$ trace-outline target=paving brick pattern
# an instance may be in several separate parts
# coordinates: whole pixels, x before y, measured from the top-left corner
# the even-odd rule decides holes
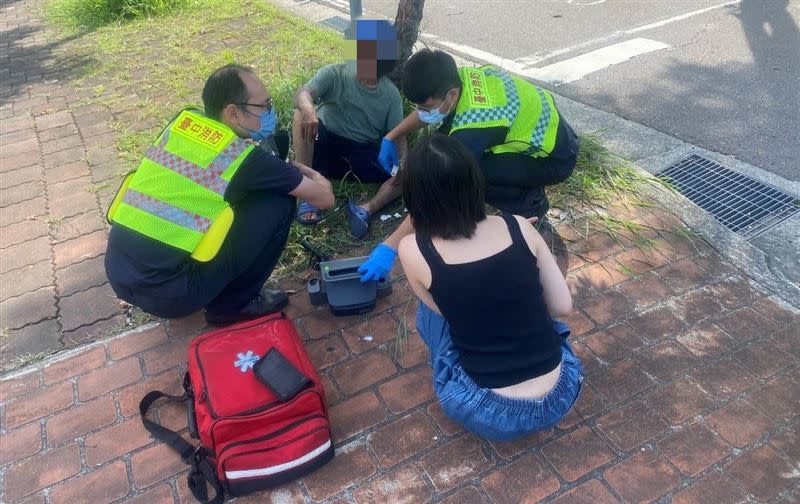
[[[740,271],[725,262],[703,241],[690,242],[660,231],[681,223],[663,209],[626,210],[625,217],[655,226],[649,233],[657,246],[644,252],[625,239],[615,241],[582,225],[557,225],[566,250],[558,250],[575,300],[571,339],[587,373],[580,400],[559,425],[512,442],[493,442],[476,438],[446,417],[433,396],[426,349],[414,331],[414,304],[401,276],[392,294],[369,316],[334,318],[323,308],[312,308],[303,294],[294,295],[287,311],[295,320],[326,388],[337,455],[331,463],[303,479],[236,502],[311,503],[556,503],[667,502],[685,503],[798,502],[800,495],[800,316],[781,307]],[[1,315],[14,324],[2,351],[11,355],[27,348],[31,354],[80,343],[79,348],[0,377],[0,503],[192,503],[185,480],[186,466],[166,446],[151,439],[137,418],[136,402],[151,387],[177,392],[189,341],[206,329],[202,315],[157,322],[114,338],[91,341],[125,318],[101,274],[104,234],[99,201],[80,192],[95,179],[90,153],[93,135],[107,138],[104,112],[71,104],[73,92],[52,77],[59,71],[46,65],[49,40],[31,14],[32,2],[16,1],[0,6],[0,96],[3,263]],[[164,405],[153,413],[166,426],[183,430],[186,415],[180,406]],[[411,331],[405,340],[396,339],[401,322]],[[25,197],[12,189],[22,187],[38,191]],[[55,146],[60,128],[69,140]],[[300,289],[299,282],[286,281],[282,287]]]
[[[65,42],[44,28],[37,16],[42,3],[38,1],[9,1],[0,5],[0,200],[0,325],[4,339],[0,347],[0,369],[8,369],[30,359],[106,335],[125,326],[125,306],[120,304],[109,287],[102,268],[107,231],[103,216],[110,190],[98,191],[100,184],[108,180],[109,156],[119,171],[114,133],[108,124],[115,119],[112,111],[85,104],[84,93],[69,82],[74,70],[86,62],[79,58],[53,58],[53,52]],[[99,160],[98,152],[106,153],[101,164]]]
[[[401,276],[393,292],[370,316],[334,318],[323,308],[312,308],[302,294],[294,295],[287,311],[295,320],[326,388],[337,454],[333,462],[306,478],[240,502],[398,503],[643,502],[795,502],[800,496],[798,461],[800,454],[800,316],[783,308],[703,242],[678,244],[675,237],[656,236],[657,250],[671,248],[671,258],[625,271],[626,277],[609,284],[596,265],[631,258],[633,246],[583,237],[573,227],[558,225],[560,236],[573,236],[566,249],[594,251],[591,258],[574,251],[581,264],[567,274],[577,302],[570,319],[573,343],[586,368],[586,382],[574,410],[556,427],[507,443],[479,439],[445,417],[433,396],[426,351],[412,327],[406,341],[397,342],[398,325],[413,320],[414,304]],[[186,318],[158,322],[115,338],[88,344],[61,358],[30,366],[0,381],[2,501],[9,502],[192,502],[185,483],[186,468],[177,456],[149,437],[136,416],[136,402],[152,387],[178,392],[188,342],[206,329],[200,313]],[[184,409],[170,405],[159,408],[155,415],[164,425],[184,429]],[[676,310],[688,296],[714,301],[715,310],[707,312]],[[605,298],[624,302],[612,318],[596,303]],[[663,209],[647,210],[643,218],[671,218]],[[297,281],[286,281],[282,287],[298,289]],[[732,291],[720,285],[739,285]]]

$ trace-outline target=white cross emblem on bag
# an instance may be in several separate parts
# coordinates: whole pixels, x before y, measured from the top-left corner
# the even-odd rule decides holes
[[[234,366],[240,369],[241,372],[246,372],[249,368],[253,368],[255,364],[259,359],[260,357],[251,350],[248,350],[246,354],[244,353],[237,353],[238,360],[234,362]]]

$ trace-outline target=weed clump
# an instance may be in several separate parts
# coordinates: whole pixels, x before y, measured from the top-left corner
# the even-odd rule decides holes
[[[185,8],[191,0],[53,0],[47,4],[46,13],[53,21],[66,27],[92,29],[116,22],[162,15]]]

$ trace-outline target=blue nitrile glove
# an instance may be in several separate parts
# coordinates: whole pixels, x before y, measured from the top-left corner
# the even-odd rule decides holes
[[[360,278],[361,282],[367,282],[373,280],[377,281],[386,277],[393,267],[398,252],[385,244],[381,243],[374,249],[367,260],[357,269],[361,276]]]
[[[378,158],[379,162],[384,170],[391,175],[394,166],[397,166],[399,163],[397,149],[395,142],[387,138],[383,138]]]

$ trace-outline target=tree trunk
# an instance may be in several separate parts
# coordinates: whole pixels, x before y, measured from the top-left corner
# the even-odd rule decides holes
[[[400,87],[403,66],[412,53],[413,47],[417,40],[419,32],[420,23],[423,16],[423,11],[425,0],[399,0],[397,12],[395,20],[395,28],[398,36],[399,52],[399,58],[397,66],[390,76],[398,87]]]

